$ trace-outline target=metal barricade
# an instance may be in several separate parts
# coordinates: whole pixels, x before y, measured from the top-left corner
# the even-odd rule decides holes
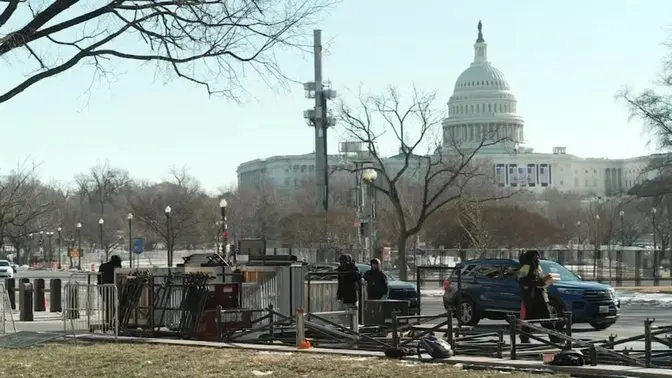
[[[268,308],[269,305],[273,305],[277,307],[278,298],[277,281],[277,276],[274,276],[255,283],[243,283],[241,293],[242,299],[241,307],[245,309],[250,309],[255,310]],[[252,322],[263,316],[261,313],[255,312],[252,316]]]
[[[3,335],[9,332],[16,332],[16,326],[14,321],[10,298],[9,299],[9,294],[4,283],[0,283],[0,327],[0,331]]]
[[[100,331],[107,333],[114,333],[115,339],[118,334],[118,316],[119,310],[118,291],[116,285],[112,284],[105,284],[101,285],[93,284],[81,284],[77,282],[68,282],[64,287],[64,297],[63,314],[64,330],[66,334],[70,333],[75,337],[78,333]]]

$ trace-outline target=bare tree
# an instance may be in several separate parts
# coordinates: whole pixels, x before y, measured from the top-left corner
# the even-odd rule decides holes
[[[401,279],[407,279],[406,253],[407,241],[421,230],[427,218],[446,205],[461,198],[464,192],[470,190],[479,179],[484,177],[482,167],[474,158],[482,148],[503,142],[505,138],[499,138],[497,129],[484,133],[483,138],[470,148],[461,148],[460,139],[455,135],[448,139],[450,143],[439,147],[432,144],[431,139],[443,120],[443,112],[436,110],[435,94],[426,94],[414,89],[410,103],[405,106],[398,92],[391,88],[387,93],[381,96],[361,97],[358,111],[343,105],[341,110],[340,119],[347,134],[365,145],[371,158],[374,162],[372,168],[379,174],[376,182],[372,184],[376,191],[384,195],[392,204],[399,231],[396,242]],[[416,217],[411,217],[403,205],[403,200],[399,189],[404,181],[417,182],[421,190],[420,209]],[[398,155],[390,159],[385,159],[377,144],[384,133],[392,133],[400,147]],[[424,154],[420,151],[423,147],[433,152]]]
[[[85,2],[74,0],[54,0],[41,2],[21,0],[4,0],[0,9],[0,55],[4,67],[27,55],[28,61],[21,60],[21,66],[25,68],[26,77],[6,83],[7,87],[0,90],[0,103],[7,101],[40,81],[57,75],[78,65],[88,65],[95,68],[93,78],[110,74],[111,61],[118,60],[153,63],[170,75],[205,87],[210,94],[218,93],[235,98],[238,90],[243,88],[242,79],[246,71],[257,72],[264,80],[285,78],[274,55],[278,48],[285,47],[300,49],[305,28],[321,10],[330,5],[330,0],[281,0],[272,2],[240,0],[170,0],[152,1],[130,0],[104,0]]]
[[[53,202],[48,189],[41,184],[36,174],[36,165],[24,162],[6,176],[0,179],[0,248],[6,238],[12,243],[18,253],[27,246],[27,234],[39,232],[42,228],[41,222],[53,209]],[[19,255],[17,261],[27,262],[27,257]]]
[[[170,180],[162,183],[143,183],[135,190],[127,195],[128,204],[130,212],[134,214],[134,219],[149,232],[161,238],[168,249],[172,251],[177,244],[182,243],[186,245],[195,242],[189,239],[190,234],[200,235],[204,209],[207,197],[201,189],[197,181],[183,170],[172,169]],[[169,228],[165,211],[167,206],[171,207],[170,219],[171,219]]]

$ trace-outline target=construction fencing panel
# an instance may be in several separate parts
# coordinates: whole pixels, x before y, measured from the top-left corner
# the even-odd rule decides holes
[[[0,332],[4,335],[8,333],[16,332],[16,326],[14,320],[9,294],[4,283],[0,283],[0,328]]]
[[[265,309],[272,303],[275,307],[278,302],[278,278],[276,275],[266,278],[254,283],[243,283],[241,293],[242,298],[241,303],[242,308],[247,309]],[[265,315],[265,314],[257,312],[252,314],[252,322]]]
[[[64,300],[63,311],[64,331],[75,336],[82,333],[98,331],[118,335],[118,315],[119,310],[118,291],[116,285],[112,284],[105,284],[101,285],[93,284],[81,284],[77,282],[68,282],[64,288]]]

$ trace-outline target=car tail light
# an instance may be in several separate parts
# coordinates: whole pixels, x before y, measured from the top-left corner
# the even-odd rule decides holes
[[[451,283],[451,281],[449,280],[444,280],[443,285],[444,290],[446,290],[450,289]]]

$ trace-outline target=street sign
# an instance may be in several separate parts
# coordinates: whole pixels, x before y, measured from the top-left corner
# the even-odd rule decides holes
[[[383,250],[383,261],[388,262],[389,262],[392,260],[391,251],[392,253],[391,247],[384,247]]]
[[[133,239],[133,252],[137,254],[142,254],[144,251],[144,238],[139,237]]]
[[[76,248],[68,248],[68,256],[71,257],[78,258],[80,257],[80,253],[78,249]]]

